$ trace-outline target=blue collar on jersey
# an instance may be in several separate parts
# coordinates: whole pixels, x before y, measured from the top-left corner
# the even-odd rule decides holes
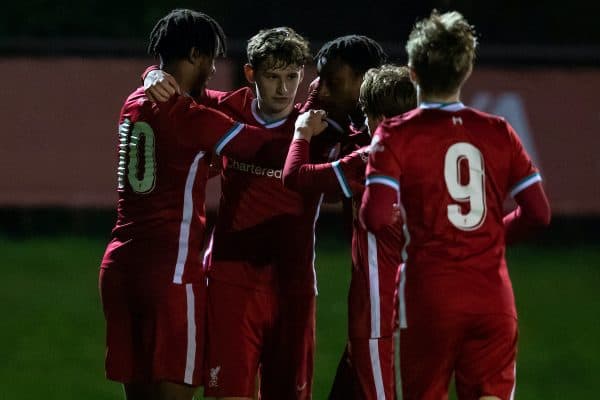
[[[274,121],[268,122],[261,118],[258,112],[258,101],[256,98],[252,100],[251,107],[251,111],[253,115],[257,122],[258,122],[263,126],[268,129],[278,127],[282,125],[287,121],[288,117],[288,116],[282,118]]]
[[[438,109],[446,111],[458,111],[467,107],[461,102],[452,102],[448,103],[434,102],[422,102],[419,104],[419,108],[426,109]]]

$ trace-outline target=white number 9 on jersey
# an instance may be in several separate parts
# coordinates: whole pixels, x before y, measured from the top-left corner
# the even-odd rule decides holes
[[[470,231],[479,228],[483,222],[486,214],[485,191],[485,179],[484,162],[483,157],[479,149],[469,143],[463,142],[453,144],[447,151],[445,158],[444,170],[445,182],[450,196],[459,203],[469,203],[470,209],[468,213],[463,215],[460,204],[450,204],[447,208],[447,213],[449,221],[456,227],[461,230]],[[465,179],[461,179],[461,163],[468,162],[469,176]],[[468,184],[463,184],[466,180]]]

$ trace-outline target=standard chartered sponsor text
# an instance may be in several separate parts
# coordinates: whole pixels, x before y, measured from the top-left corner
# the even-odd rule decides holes
[[[259,176],[271,177],[272,178],[281,179],[282,175],[282,169],[267,168],[252,164],[236,161],[238,160],[229,159],[230,162],[228,163],[227,168],[230,168],[244,172],[250,173]]]

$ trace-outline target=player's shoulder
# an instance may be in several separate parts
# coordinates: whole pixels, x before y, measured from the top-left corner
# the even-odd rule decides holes
[[[415,108],[404,113],[388,118],[383,121],[387,127],[397,129],[403,126],[406,126],[412,124],[419,123],[422,118],[422,110],[418,108]]]
[[[422,114],[418,108],[406,112],[383,120],[378,127],[377,132],[381,139],[392,140],[399,140],[400,136],[410,128],[415,125],[420,124],[422,120]]]
[[[463,113],[490,125],[496,127],[501,128],[505,128],[508,124],[504,117],[497,115],[489,113],[470,107],[466,107],[463,111]]]
[[[254,99],[254,95],[252,91],[249,87],[244,87],[234,91],[228,92],[224,92],[220,98],[218,102],[219,106],[227,106],[238,110],[242,110],[250,107],[252,102]]]
[[[149,119],[153,118],[157,111],[156,105],[150,101],[144,92],[144,89],[141,85],[128,95],[121,110],[121,119],[128,119],[132,120]]]

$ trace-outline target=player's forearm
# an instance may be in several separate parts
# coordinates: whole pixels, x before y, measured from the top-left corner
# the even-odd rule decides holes
[[[175,127],[174,131],[182,135],[179,139],[183,145],[189,145],[205,151],[209,151],[218,156],[224,155],[235,158],[241,161],[253,161],[265,144],[273,141],[274,137],[271,131],[264,128],[247,125],[235,121],[219,111],[197,104],[189,97],[180,95],[165,103],[157,105],[161,113],[168,113],[169,119]]]
[[[283,173],[283,183],[285,187],[297,191],[323,192],[327,194],[338,192],[338,185],[336,176],[331,164],[309,164],[310,145],[305,139],[294,139],[290,146],[286,160]]]
[[[398,201],[398,193],[390,187],[376,184],[367,186],[363,195],[361,207],[359,211],[359,217],[361,222],[366,229],[374,233],[379,231],[387,226],[396,222],[395,216],[394,206]]]
[[[503,221],[505,228],[505,240],[507,244],[511,244],[527,238],[538,229],[549,225],[551,217],[551,212],[549,203],[542,186],[539,182],[518,193],[515,197],[518,207],[510,213],[504,217]]]

